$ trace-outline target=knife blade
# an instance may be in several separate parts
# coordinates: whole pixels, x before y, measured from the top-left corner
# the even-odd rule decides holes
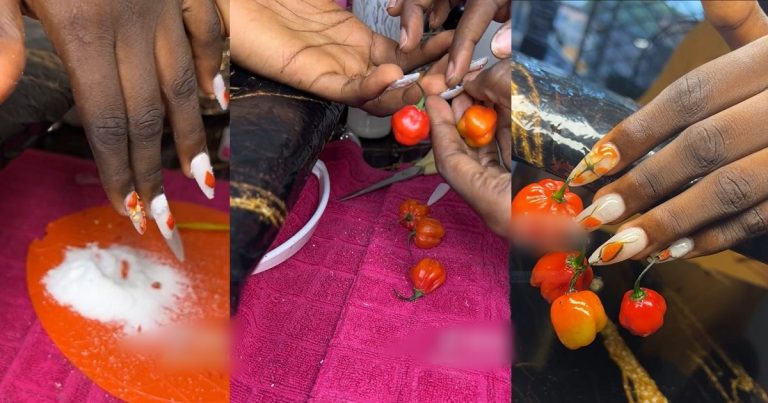
[[[436,188],[431,195],[428,200],[427,205],[431,206],[441,199],[451,188],[447,183],[440,183]]]

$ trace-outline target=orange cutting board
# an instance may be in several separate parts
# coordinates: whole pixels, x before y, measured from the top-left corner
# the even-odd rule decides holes
[[[219,365],[215,367],[175,368],[163,364],[155,357],[125,347],[124,336],[117,324],[107,324],[85,318],[71,309],[58,304],[47,292],[41,280],[47,272],[61,264],[67,247],[83,247],[92,242],[103,248],[118,244],[142,250],[182,271],[190,281],[192,293],[178,304],[183,313],[173,320],[226,324],[229,316],[229,231],[210,231],[180,230],[187,257],[184,263],[177,262],[152,222],[143,236],[137,234],[128,218],[118,215],[109,205],[86,210],[63,217],[49,224],[44,239],[32,241],[27,258],[27,283],[33,306],[42,325],[55,344],[70,361],[95,383],[118,398],[133,402],[189,401],[229,402],[229,376],[228,365]],[[187,203],[170,203],[177,222],[205,222],[228,224],[229,218],[226,213]]]

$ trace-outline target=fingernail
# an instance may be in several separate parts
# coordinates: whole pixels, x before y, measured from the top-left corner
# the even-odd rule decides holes
[[[491,41],[491,50],[494,55],[499,58],[506,58],[511,56],[511,42],[512,38],[511,29],[511,25],[506,25],[496,32]]]
[[[488,62],[488,58],[487,57],[483,57],[472,61],[470,64],[468,72],[472,72],[476,71],[481,70],[486,66]]]
[[[618,165],[620,158],[619,151],[613,143],[604,143],[597,147],[592,149],[579,163],[570,174],[568,178],[572,187],[585,185],[598,179]]]
[[[614,235],[607,242],[602,245],[590,256],[589,261],[590,265],[603,265],[617,263],[630,258],[645,249],[648,243],[647,235],[643,229],[639,228],[627,228]]]
[[[386,6],[387,9],[392,8],[396,6],[398,2],[398,0],[389,0]]]
[[[127,213],[134,227],[139,234],[143,235],[146,230],[146,213],[143,201],[139,197],[135,191],[131,191],[124,199],[124,205]]]
[[[150,207],[152,216],[163,236],[167,239],[171,239],[173,235],[175,227],[175,221],[173,216],[170,211],[169,205],[165,195],[162,193],[152,200]]]
[[[201,152],[191,160],[190,169],[198,185],[207,198],[211,200],[214,196],[215,179],[209,157],[207,153]]]
[[[415,72],[417,73],[412,73],[404,76],[400,79],[392,83],[387,89],[388,90],[402,88],[407,86],[417,81],[420,77],[420,72]]]
[[[214,77],[213,82],[214,94],[220,106],[223,110],[227,110],[229,102],[229,93],[227,89],[222,75],[219,73]]]
[[[400,47],[401,49],[404,48],[407,42],[408,38],[407,32],[406,32],[405,28],[401,28],[400,43]]]
[[[461,94],[464,90],[464,88],[462,84],[460,84],[452,88],[446,90],[441,93],[440,95],[443,99],[448,100],[452,99]]]
[[[654,259],[658,262],[665,262],[681,258],[692,251],[694,246],[694,241],[690,238],[686,237],[678,240],[669,245],[666,249],[651,255],[650,259]]]
[[[620,217],[624,212],[626,208],[622,197],[616,193],[612,193],[601,197],[596,200],[576,217],[576,220],[583,229],[591,232],[597,229],[603,224],[612,222]]]
[[[452,79],[455,73],[455,66],[453,61],[450,61],[447,68],[446,73],[446,82],[448,82],[452,81]]]

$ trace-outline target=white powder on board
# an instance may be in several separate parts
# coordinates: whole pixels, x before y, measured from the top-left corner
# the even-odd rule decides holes
[[[119,323],[125,333],[131,334],[152,330],[170,321],[170,316],[181,298],[189,291],[189,282],[183,274],[170,266],[153,259],[146,253],[130,247],[117,245],[106,248],[100,248],[94,244],[90,244],[84,248],[69,248],[62,263],[47,273],[42,281],[50,295],[59,303],[72,309],[84,317],[102,322]]]

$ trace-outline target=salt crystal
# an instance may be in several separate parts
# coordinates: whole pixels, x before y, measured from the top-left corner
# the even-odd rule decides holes
[[[148,253],[130,247],[117,245],[106,248],[100,248],[93,243],[83,248],[68,248],[61,264],[48,272],[42,281],[50,295],[59,303],[72,309],[84,317],[102,322],[119,324],[126,334],[135,334],[138,328],[145,332],[169,322],[170,315],[176,308],[178,299],[182,298],[189,288],[189,282],[183,274],[170,266],[153,259]],[[125,265],[121,262],[126,262],[130,269],[125,277],[125,270],[121,270]],[[152,287],[154,283],[162,284],[161,288]]]

